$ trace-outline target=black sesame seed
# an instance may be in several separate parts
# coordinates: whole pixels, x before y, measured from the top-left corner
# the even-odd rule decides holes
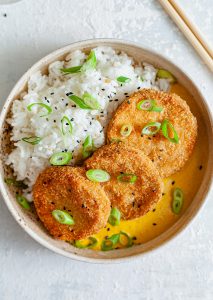
[[[139,90],[140,88],[140,86],[136,88]]]
[[[104,132],[102,131],[104,130],[100,130],[100,133]]]
[[[107,228],[107,231],[110,231],[110,228]]]
[[[74,118],[71,118],[71,121],[74,121]]]
[[[151,140],[151,137],[148,137],[149,140]]]
[[[100,90],[105,91],[105,89],[103,88]]]
[[[101,79],[102,78],[99,78],[99,82]]]
[[[65,96],[69,96],[73,94],[72,92],[69,92],[65,94],[67,95]]]
[[[172,181],[172,185],[176,184],[175,183],[175,181]]]
[[[57,107],[55,107],[55,110],[57,110]]]
[[[47,97],[45,95],[44,99],[47,100]]]
[[[56,120],[53,120],[54,123],[56,123]]]
[[[107,96],[110,100],[111,96],[110,95]]]
[[[124,95],[128,95],[128,93],[124,93]]]
[[[90,125],[92,125],[92,122],[90,120]]]
[[[86,128],[84,131],[87,132]]]
[[[201,164],[199,167],[199,170],[202,170],[203,166]]]
[[[48,101],[47,99],[47,103],[50,103],[49,99]]]
[[[154,212],[157,210],[155,209],[151,210]]]
[[[162,196],[166,195],[164,194],[166,193],[162,193]]]
[[[154,223],[153,222],[153,226],[156,226],[158,224]]]
[[[137,240],[137,237],[133,236],[135,237],[132,237],[132,240]]]
[[[114,101],[112,100],[112,99],[108,101],[110,102]]]
[[[51,92],[50,95],[54,95],[54,92]],[[62,98],[62,100],[63,100],[63,99]]]
[[[3,17],[7,17],[7,14],[5,13],[4,12]]]
[[[113,100],[117,102],[119,100],[117,99]]]
[[[77,139],[77,143],[80,143],[79,139],[78,141]]]
[[[68,106],[68,103],[66,103],[65,106]]]

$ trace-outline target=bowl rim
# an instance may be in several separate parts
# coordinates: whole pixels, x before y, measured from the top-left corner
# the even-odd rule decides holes
[[[19,225],[37,242],[48,249],[56,253],[75,260],[91,263],[117,263],[129,261],[143,256],[163,246],[185,230],[188,225],[193,221],[205,203],[213,180],[212,176],[213,174],[213,167],[212,165],[211,173],[211,177],[208,181],[205,187],[202,198],[197,208],[187,220],[174,232],[169,233],[164,239],[159,242],[152,248],[150,248],[140,253],[118,258],[95,258],[87,257],[66,251],[57,247],[57,246],[51,244],[40,236],[24,222],[20,222],[20,217],[13,205],[12,201],[11,201],[4,184],[4,180],[0,173],[0,189],[2,197],[10,212]],[[154,50],[148,47],[145,47],[139,43],[121,39],[105,38],[96,38],[94,39],[89,39],[75,42],[59,48],[51,52],[40,59],[29,68],[17,81],[4,103],[0,116],[0,130],[2,129],[7,113],[9,106],[10,106],[16,90],[20,83],[27,75],[33,69],[40,66],[42,62],[47,61],[53,56],[62,53],[73,51],[69,48],[76,47],[83,48],[90,47],[90,44],[99,43],[109,43],[109,46],[114,43],[118,45],[124,45],[138,48],[153,55],[161,58],[172,66],[181,73],[185,75],[192,84],[196,91],[202,99],[202,103],[205,109],[208,114],[208,118],[211,125],[211,134],[213,137],[213,122],[211,113],[206,100],[202,93],[194,82],[190,75],[181,69],[168,58],[158,53]],[[171,227],[165,231],[166,233]],[[152,241],[157,238],[156,236]]]

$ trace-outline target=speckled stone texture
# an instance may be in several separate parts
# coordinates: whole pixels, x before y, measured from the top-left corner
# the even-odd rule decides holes
[[[211,190],[206,204],[198,216],[182,234],[172,241],[156,251],[128,263],[108,265],[100,265],[77,262],[55,254],[44,248],[37,243],[21,229],[13,219],[1,198],[0,203],[0,300],[44,300],[82,300],[86,299],[147,300],[193,300],[198,299],[213,300],[213,194]],[[32,64],[45,55],[55,49],[78,40],[101,37],[107,37],[120,38],[139,42],[145,47],[149,47],[158,51],[176,62],[200,87],[209,104],[213,104],[213,96],[212,76],[180,32],[161,8],[157,1],[151,0],[80,0],[25,0],[8,6],[0,6],[0,98],[2,106],[9,92],[17,80]],[[209,40],[213,41],[213,0],[178,0],[190,16],[201,28]]]

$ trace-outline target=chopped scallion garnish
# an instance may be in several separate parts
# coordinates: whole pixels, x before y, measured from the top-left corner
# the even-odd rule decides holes
[[[25,197],[21,195],[18,194],[16,197],[17,202],[21,205],[24,209],[29,210],[31,209],[31,207],[29,203]]]
[[[95,110],[100,109],[100,105],[98,101],[90,94],[86,92],[82,95],[84,96],[82,97],[85,104],[91,108],[89,109],[93,109]]]
[[[95,51],[93,50],[91,50],[90,54],[88,56],[86,61],[81,68],[81,71],[84,72],[90,70],[95,69],[97,64],[97,60],[96,58]]]
[[[83,144],[83,153],[82,151],[83,158],[87,158],[88,157],[92,154],[95,149],[92,137],[89,135],[88,135],[85,140]]]
[[[61,210],[53,210],[52,213],[52,215],[56,221],[62,224],[70,225],[74,225],[75,223],[73,218],[68,212]]]
[[[127,77],[123,76],[119,76],[118,78],[117,76],[117,81],[120,83],[127,83],[131,81],[131,79]]]
[[[120,133],[123,137],[127,137],[131,134],[133,127],[131,124],[126,124],[122,126],[120,132]]]
[[[53,165],[59,165],[59,166],[63,165],[67,165],[70,161],[72,158],[72,154],[69,152],[59,152],[54,154],[53,154],[50,159],[50,163]]]
[[[28,143],[34,145],[38,144],[42,139],[42,138],[36,136],[32,136],[30,137],[26,137],[22,138],[23,141]]]
[[[121,230],[119,238],[119,242],[121,245],[126,247],[127,248],[132,246],[133,244],[132,238],[126,233],[122,231]]]
[[[163,69],[158,69],[156,76],[158,78],[168,79],[170,83],[175,83],[177,81],[175,77],[167,70]]]
[[[151,111],[160,112],[164,109],[160,107],[157,107],[156,105],[156,101],[153,99],[148,99],[140,101],[137,105],[137,109],[140,110]]]
[[[106,182],[110,180],[110,176],[106,171],[98,169],[91,169],[86,172],[86,174],[87,178],[92,181],[97,182]]]
[[[67,133],[73,134],[72,133],[72,128],[73,130],[72,124],[68,117],[66,116],[64,116],[61,120],[62,125],[62,129],[60,130],[62,130],[62,134],[65,135]]]
[[[27,109],[30,111],[32,111],[32,108],[35,106],[40,106],[45,109],[46,109],[47,113],[42,115],[40,115],[40,117],[44,117],[49,115],[52,111],[52,108],[50,106],[43,103],[39,103],[40,102],[36,103],[33,103],[27,106]]]
[[[179,142],[179,138],[177,133],[175,129],[171,123],[167,120],[164,120],[162,123],[162,132],[165,138],[166,137],[170,142],[174,143],[178,143]],[[169,135],[169,129],[172,133],[173,137],[171,138]]]
[[[101,247],[102,251],[107,251],[112,250],[119,241],[120,233],[116,234],[115,234],[110,237],[109,237],[104,240],[103,241]]]
[[[112,226],[116,226],[120,224],[121,213],[120,212],[116,207],[115,207],[111,209],[110,215],[108,221]]]
[[[120,182],[129,183],[134,184],[136,182],[137,178],[138,177],[134,174],[127,173],[124,173],[120,174],[118,177],[117,175],[117,180]]]
[[[179,214],[181,210],[183,203],[183,193],[181,189],[180,188],[176,188],[173,193],[172,211],[176,214]]]
[[[86,241],[86,244],[84,240],[77,240],[74,242],[74,246],[81,249],[90,248],[92,248],[96,246],[98,242],[98,240],[96,238],[92,237],[88,237]]]
[[[63,68],[60,70],[64,73],[66,74],[64,75],[71,74],[77,73],[81,71],[82,65],[78,66],[76,66],[68,68]]]
[[[157,122],[151,122],[147,124],[142,130],[142,134],[147,135],[153,135],[157,133],[160,129],[161,127],[161,123]]]

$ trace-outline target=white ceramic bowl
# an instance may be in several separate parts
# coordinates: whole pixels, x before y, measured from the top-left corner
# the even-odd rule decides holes
[[[207,193],[209,189],[212,177],[213,159],[212,151],[213,147],[212,140],[213,142],[212,122],[209,110],[203,97],[195,85],[190,78],[169,60],[150,50],[142,48],[140,45],[126,41],[110,39],[97,39],[74,43],[57,50],[43,58],[29,69],[21,78],[17,83],[11,92],[6,101],[0,117],[0,132],[1,136],[0,153],[0,186],[3,197],[8,208],[16,220],[29,235],[41,244],[51,250],[68,257],[82,261],[93,262],[107,262],[128,260],[132,257],[138,256],[157,247],[170,239],[183,229],[198,212],[205,199]],[[35,72],[39,70],[46,72],[48,65],[54,61],[63,59],[68,52],[79,49],[87,51],[91,48],[103,45],[110,46],[118,50],[123,50],[137,61],[145,61],[150,63],[157,67],[161,67],[169,70],[173,73],[180,83],[188,89],[194,97],[194,105],[196,105],[202,117],[208,138],[208,154],[206,158],[206,165],[205,174],[199,189],[190,206],[173,226],[159,236],[144,244],[125,249],[113,251],[105,252],[81,249],[78,249],[69,244],[62,241],[55,240],[50,236],[42,225],[35,216],[27,213],[20,207],[15,198],[15,192],[13,188],[7,186],[4,181],[4,178],[11,174],[11,170],[5,165],[3,159],[11,149],[11,145],[9,141],[9,130],[5,120],[9,114],[12,101],[17,98],[22,91],[26,89],[28,78]]]

